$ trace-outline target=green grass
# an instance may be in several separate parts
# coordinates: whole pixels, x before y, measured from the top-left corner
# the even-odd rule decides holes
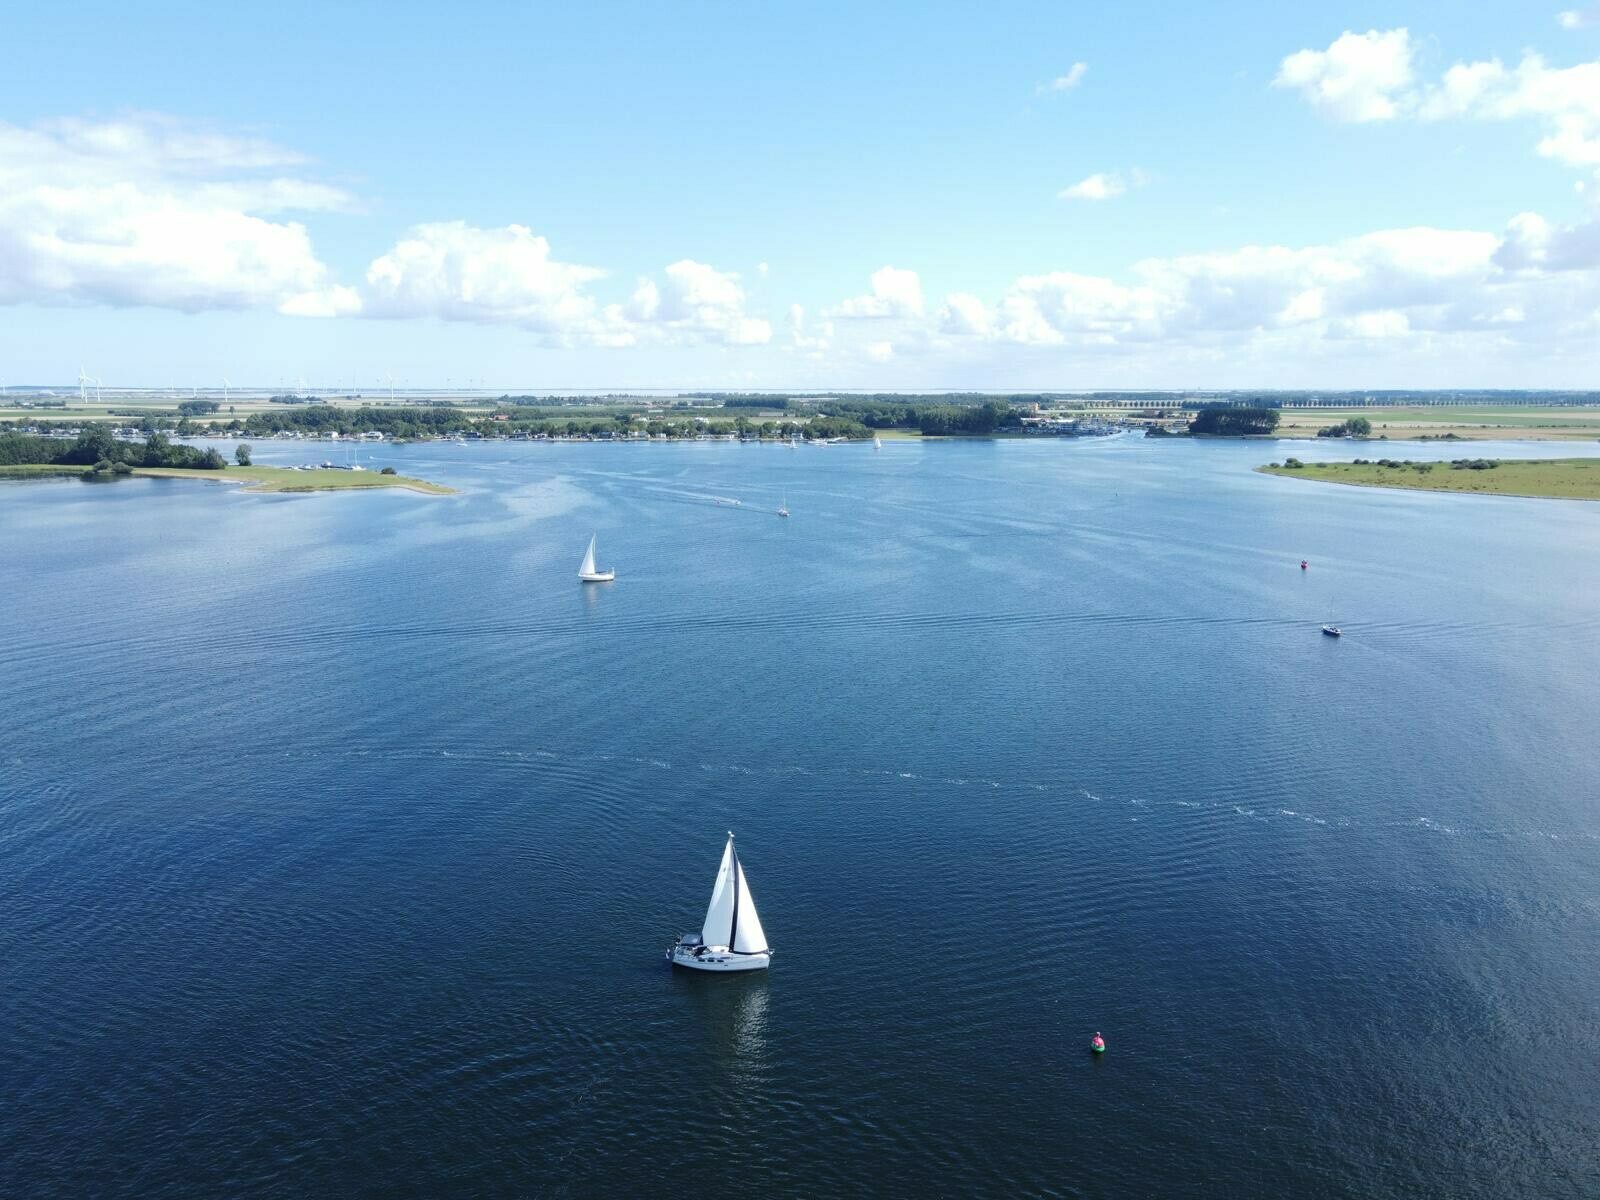
[[[1600,438],[1600,408],[1509,406],[1428,406],[1424,405],[1368,408],[1282,409],[1279,437],[1313,436],[1318,429],[1360,416],[1371,422],[1373,440],[1383,433],[1394,439],[1454,432],[1461,439],[1566,440]]]
[[[142,477],[185,478],[211,482],[246,483],[246,491],[287,493],[374,488],[400,488],[432,495],[454,495],[453,489],[414,478],[371,471],[316,470],[306,471],[261,466],[235,467],[218,470],[183,468],[134,468],[133,475]],[[76,465],[47,464],[0,467],[0,477],[81,476],[87,468]]]
[[[313,470],[309,471],[261,466],[240,467],[234,466],[219,471],[187,468],[135,468],[135,475],[157,477],[194,478],[203,480],[245,482],[251,485],[244,490],[256,492],[302,492],[394,487],[436,495],[453,494],[453,489],[414,478],[397,475],[384,475],[376,471]]]
[[[1499,466],[1489,470],[1455,469],[1447,462],[1432,464],[1432,470],[1419,470],[1415,464],[1385,467],[1374,463],[1308,463],[1301,467],[1268,466],[1256,468],[1263,473],[1317,481],[1361,486],[1524,497],[1600,500],[1600,459],[1557,459],[1549,460],[1498,460]]]

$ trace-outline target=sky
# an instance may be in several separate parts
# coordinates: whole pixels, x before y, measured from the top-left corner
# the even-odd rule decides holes
[[[1600,387],[1600,3],[1257,4],[714,4],[29,5],[10,15],[0,85],[0,384],[73,385],[81,368],[109,385],[211,387],[460,387],[521,391],[642,388],[938,389]]]

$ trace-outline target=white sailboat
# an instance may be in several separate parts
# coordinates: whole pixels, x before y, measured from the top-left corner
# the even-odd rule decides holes
[[[596,567],[596,537],[592,536],[579,569],[579,579],[584,582],[607,582],[615,580],[615,570],[600,571]]]
[[[732,972],[766,969],[770,964],[771,952],[734,845],[734,834],[730,831],[702,929],[697,933],[685,933],[665,956],[674,965],[703,971]]]
[[[875,450],[881,450],[882,448],[881,438],[874,434],[873,445]]]

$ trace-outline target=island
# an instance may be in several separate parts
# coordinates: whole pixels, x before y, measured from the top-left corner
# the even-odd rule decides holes
[[[1359,486],[1520,497],[1600,500],[1600,458],[1572,458],[1537,460],[1465,458],[1448,461],[1426,462],[1385,458],[1332,463],[1304,463],[1293,457],[1255,469],[1261,473],[1325,482]]]
[[[302,492],[380,488],[397,488],[433,495],[454,495],[453,488],[398,474],[392,466],[375,471],[327,466],[304,468],[253,466],[248,444],[236,447],[237,465],[229,466],[216,449],[202,450],[174,443],[158,432],[141,443],[119,439],[105,426],[91,425],[74,440],[12,434],[0,435],[0,478],[38,478],[64,475],[97,482],[136,476],[241,483],[251,492]]]

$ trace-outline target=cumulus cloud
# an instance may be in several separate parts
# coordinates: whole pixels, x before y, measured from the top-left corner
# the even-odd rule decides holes
[[[887,362],[894,357],[894,348],[891,342],[885,341],[868,343],[865,349],[866,355],[871,361],[881,363]]]
[[[374,316],[397,317],[429,316],[452,320],[515,324],[537,332],[598,334],[603,320],[597,301],[584,291],[586,285],[605,276],[599,268],[561,262],[553,257],[548,241],[520,224],[485,230],[457,221],[415,225],[389,251],[372,262],[366,274],[369,313]]]
[[[1416,82],[1412,69],[1413,49],[1407,29],[1343,34],[1325,50],[1301,50],[1283,59],[1275,84],[1300,90],[1309,102],[1334,119],[1358,122],[1410,117],[1425,120],[1460,118],[1494,120],[1533,119],[1544,126],[1537,152],[1570,166],[1600,169],[1600,59],[1563,68],[1550,66],[1541,55],[1528,53],[1515,68],[1508,68],[1498,59],[1458,63],[1448,68],[1436,82],[1423,85]],[[1580,23],[1588,18],[1574,11],[1573,18]]]
[[[1504,237],[1495,255],[1495,263],[1509,271],[1579,271],[1600,268],[1600,219],[1563,226],[1554,226],[1538,214],[1527,212],[1516,215],[1509,223]]]
[[[1056,198],[1100,201],[1115,198],[1124,194],[1132,187],[1142,187],[1148,180],[1146,173],[1137,167],[1125,174],[1119,171],[1101,172],[1092,174],[1058,192]]]
[[[1336,120],[1359,122],[1389,120],[1399,115],[1405,94],[1411,85],[1413,51],[1407,29],[1401,28],[1387,31],[1370,30],[1362,35],[1346,31],[1324,50],[1303,49],[1284,58],[1274,82],[1277,86],[1297,89],[1315,106]]]
[[[985,336],[990,332],[993,322],[992,316],[982,300],[974,295],[966,293],[953,293],[948,295],[940,314],[939,327],[941,332],[959,335],[970,335]]]
[[[922,315],[924,304],[920,278],[914,271],[884,266],[870,276],[871,290],[868,294],[845,300],[833,310],[831,315],[839,317],[873,319]]]
[[[1557,13],[1556,19],[1559,26],[1568,31],[1583,29],[1600,23],[1600,6],[1592,6],[1583,10],[1563,10]]]
[[[1532,118],[1541,122],[1545,133],[1536,147],[1539,153],[1573,167],[1600,168],[1600,60],[1565,68],[1550,67],[1540,55],[1527,54],[1515,68],[1509,70],[1497,60],[1453,65],[1423,99],[1422,114],[1427,119],[1463,118],[1500,119]]]
[[[669,265],[665,270],[666,281],[661,294],[661,305],[655,317],[662,331],[683,340],[711,340],[733,345],[763,344],[771,339],[771,326],[767,320],[747,316],[744,311],[745,297],[737,274],[719,271],[708,265],[686,259]]]
[[[1600,314],[1600,238],[1589,225],[1556,229],[1529,213],[1515,219],[1503,237],[1485,232],[1420,227],[1379,231],[1334,243],[1302,247],[1246,246],[1235,250],[1146,260],[1135,265],[1127,281],[1064,270],[1018,277],[991,308],[970,294],[951,295],[940,313],[939,332],[946,337],[1014,346],[1100,348],[1190,344],[1245,346],[1290,330],[1308,338],[1389,340],[1505,329],[1541,315],[1538,335],[1556,338]]]
[[[1038,87],[1039,93],[1068,91],[1077,87],[1082,81],[1088,70],[1088,64],[1081,61],[1073,63],[1067,72]]]
[[[518,224],[485,230],[458,221],[416,225],[388,252],[372,262],[366,275],[369,315],[388,317],[432,317],[444,320],[513,325],[542,336],[550,344],[632,345],[642,342],[761,344],[771,339],[770,323],[745,313],[745,296],[736,275],[687,258],[668,265],[661,280],[640,278],[626,304],[601,304],[589,288],[608,274],[601,268],[557,260],[547,239]]]
[[[64,118],[24,127],[0,123],[0,303],[81,303],[164,307],[188,311],[218,308],[270,307],[294,315],[335,315],[357,311],[360,301],[353,289],[337,286],[315,253],[303,224],[268,218],[288,212],[353,209],[355,200],[342,190],[296,176],[273,173],[303,165],[303,157],[260,139],[233,137],[153,114],[100,122]]]
[[[834,333],[831,322],[824,321],[814,333],[810,332],[804,307],[798,304],[792,304],[788,312],[788,322],[790,330],[791,341],[795,349],[802,351],[813,357],[821,357],[828,349]]]

